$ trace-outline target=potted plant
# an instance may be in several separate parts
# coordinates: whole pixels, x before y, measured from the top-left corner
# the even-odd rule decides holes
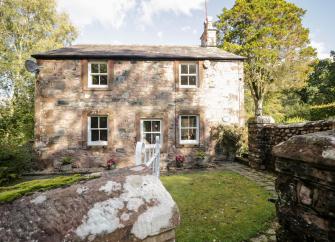
[[[185,157],[182,155],[177,155],[175,159],[176,163],[176,167],[180,168],[183,167],[183,164],[185,160]]]
[[[195,165],[198,167],[204,167],[207,161],[207,157],[206,153],[202,150],[198,150],[195,155],[195,162],[196,160]]]
[[[115,169],[117,167],[117,163],[118,163],[116,159],[115,158],[111,158],[111,159],[107,161],[107,168],[108,170],[113,169]]]

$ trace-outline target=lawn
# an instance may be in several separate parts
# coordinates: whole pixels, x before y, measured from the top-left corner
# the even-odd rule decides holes
[[[15,185],[3,187],[0,187],[0,203],[9,202],[14,200],[24,195],[32,193],[36,191],[43,191],[72,184],[81,180],[92,179],[89,177],[82,176],[78,174],[77,175],[67,176],[60,176],[52,178],[46,179],[38,179],[25,182],[19,183]]]
[[[251,238],[268,227],[269,223],[275,216],[275,206],[266,200],[272,195],[264,190],[248,179],[232,172],[224,171],[220,172],[205,172],[168,176],[161,177],[162,182],[171,194],[178,205],[181,215],[181,225],[177,228],[176,235],[177,242],[183,242],[232,241],[242,241]]]

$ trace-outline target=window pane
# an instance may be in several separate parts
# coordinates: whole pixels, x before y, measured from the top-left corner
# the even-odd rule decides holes
[[[188,65],[181,65],[181,74],[188,74]]]
[[[146,132],[151,132],[151,121],[143,121],[143,131]]]
[[[189,140],[196,140],[196,129],[189,129]]]
[[[91,130],[91,141],[99,141],[99,130]]]
[[[100,73],[107,73],[107,64],[100,64]]]
[[[92,84],[95,85],[99,85],[99,76],[95,75],[92,75]]]
[[[189,85],[194,85],[195,87],[196,83],[196,76],[189,76]]]
[[[188,129],[182,129],[181,132],[181,140],[188,140]]]
[[[191,64],[190,66],[189,64],[189,74],[196,74],[196,65],[195,64]]]
[[[100,141],[107,141],[107,130],[100,130]]]
[[[101,75],[100,78],[100,85],[107,85],[107,76],[105,75]]]
[[[188,127],[197,127],[197,120],[196,116],[189,116],[189,117],[190,126]]]
[[[160,121],[152,121],[152,131],[154,132],[157,131],[155,132],[160,131]]]
[[[107,128],[107,117],[101,117],[99,118],[100,120],[100,126],[98,127],[103,128]]]
[[[188,85],[188,77],[186,76],[181,76],[181,85]]]
[[[150,134],[147,133],[147,135],[146,133],[144,138],[146,142],[147,143],[151,144],[152,142],[152,134],[148,133]]]
[[[91,64],[91,73],[99,73],[99,65],[97,64]]]
[[[91,117],[91,128],[98,128],[98,119],[100,118],[96,117]]]
[[[189,123],[188,116],[181,116],[181,127],[188,127],[189,125]]]
[[[160,134],[159,133],[156,133],[152,134],[152,141],[154,145],[156,141],[156,136],[160,137],[158,138],[161,139],[160,136]],[[161,143],[161,140],[160,141]]]

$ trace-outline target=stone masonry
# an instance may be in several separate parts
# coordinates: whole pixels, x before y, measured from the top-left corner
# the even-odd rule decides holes
[[[274,171],[274,164],[275,160],[272,154],[272,148],[276,145],[282,142],[287,140],[291,137],[296,135],[300,135],[317,132],[331,130],[335,130],[335,121],[322,121],[310,122],[295,124],[284,125],[280,124],[274,124],[274,120],[270,117],[263,116],[248,120],[248,128],[249,150],[249,165],[254,168],[259,169],[265,169],[269,170]]]
[[[277,238],[279,242],[311,241],[322,242],[331,241],[335,241],[335,130],[327,131],[295,136],[284,142],[274,147],[273,151],[276,158],[275,166],[278,173],[276,181],[276,190],[278,194],[278,200],[276,204],[277,214],[280,228],[277,232]]]
[[[75,167],[97,167],[105,164],[112,156],[121,161],[120,166],[125,166],[133,164],[133,160],[135,145],[140,138],[140,120],[146,118],[154,118],[162,120],[163,136],[162,154],[166,159],[169,153],[173,160],[175,152],[180,152],[187,156],[191,155],[198,149],[203,149],[209,154],[213,155],[214,150],[210,140],[210,127],[222,121],[229,123],[243,125],[244,121],[243,112],[243,62],[239,60],[220,61],[212,60],[202,60],[196,61],[199,67],[199,81],[197,89],[179,89],[179,66],[180,60],[126,60],[108,59],[108,89],[91,89],[87,87],[87,65],[89,60],[83,59],[64,60],[39,58],[37,63],[41,66],[36,83],[35,116],[35,147],[41,161],[41,168],[55,167],[61,159],[68,156],[73,158]],[[87,145],[87,117],[92,114],[108,115],[108,146],[95,147]],[[179,145],[178,140],[178,117],[182,114],[190,114],[199,115],[200,123],[200,140],[199,145]]]

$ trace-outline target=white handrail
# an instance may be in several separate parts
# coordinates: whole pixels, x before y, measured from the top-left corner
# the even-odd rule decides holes
[[[155,144],[149,146],[147,145],[143,142],[137,142],[136,146],[135,155],[135,164],[138,165],[144,164],[152,169],[153,174],[157,176],[158,178],[160,175],[160,141],[159,136],[156,136],[155,140]]]

